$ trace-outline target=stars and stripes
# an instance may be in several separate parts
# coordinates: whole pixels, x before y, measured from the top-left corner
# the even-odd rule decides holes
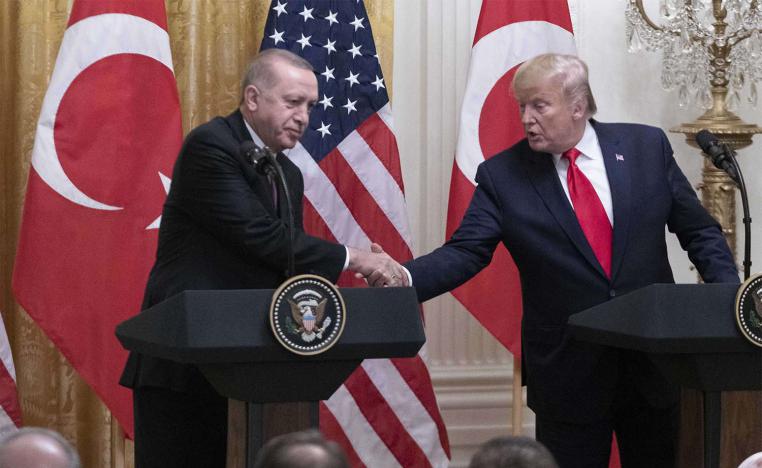
[[[16,374],[10,346],[5,327],[1,315],[0,317],[0,434],[15,430],[21,426],[21,412],[16,383]]]
[[[334,1],[276,0],[272,3],[263,38],[262,49],[275,47],[287,49],[304,57],[314,66],[319,87],[319,101],[312,111],[310,125],[301,141],[287,156],[301,168],[305,183],[304,226],[310,233],[348,245],[368,249],[371,241],[380,243],[390,255],[399,260],[411,259],[411,237],[407,219],[398,150],[392,128],[391,109],[367,14],[361,1]],[[334,395],[321,406],[321,429],[326,435],[342,444],[354,466],[447,466],[449,455],[447,435],[434,396],[428,370],[419,355],[414,359],[366,360]],[[347,285],[356,280],[345,273],[341,283]]]

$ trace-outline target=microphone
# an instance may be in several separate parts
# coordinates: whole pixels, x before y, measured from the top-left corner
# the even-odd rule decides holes
[[[719,142],[716,136],[704,128],[703,130],[699,131],[695,138],[697,143],[704,153],[708,155],[716,167],[725,172],[737,183],[739,183],[739,176],[734,159],[735,154],[733,150],[726,145]]]
[[[294,213],[293,204],[284,171],[281,166],[277,161],[276,156],[270,148],[266,147],[260,148],[251,141],[246,141],[241,144],[239,151],[241,156],[248,162],[251,163],[259,174],[271,177],[275,184],[279,184],[285,199],[287,218],[286,229],[288,233],[287,254],[287,275],[291,278],[295,273],[294,245],[295,241],[294,222],[295,218]]]
[[[275,166],[276,163],[274,154],[267,147],[263,148],[260,148],[251,141],[246,141],[241,144],[239,152],[242,157],[248,162],[253,165],[257,172],[262,175],[274,175],[276,171]]]
[[[698,132],[696,136],[696,142],[701,147],[702,151],[710,157],[714,165],[728,174],[738,186],[740,192],[743,209],[744,238],[745,242],[744,255],[744,279],[746,280],[750,277],[751,257],[751,219],[748,199],[748,195],[741,169],[735,158],[735,153],[727,144],[720,144],[716,136],[705,129]]]

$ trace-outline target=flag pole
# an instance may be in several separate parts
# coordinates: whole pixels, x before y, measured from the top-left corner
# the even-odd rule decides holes
[[[131,452],[128,458],[128,450],[134,450],[127,445],[129,441],[125,436],[124,432],[114,416],[109,412],[111,435],[111,468],[130,468],[134,463],[133,459],[132,464],[128,463],[128,459],[133,457]]]
[[[514,356],[513,365],[513,388],[512,411],[512,433],[515,437],[521,435],[523,423],[523,403],[522,380],[521,360]]]

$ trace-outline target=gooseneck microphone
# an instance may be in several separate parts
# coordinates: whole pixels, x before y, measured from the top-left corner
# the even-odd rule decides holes
[[[239,148],[240,154],[244,160],[252,165],[259,174],[268,176],[271,181],[276,184],[278,193],[284,195],[286,205],[287,217],[286,229],[288,233],[287,256],[287,276],[291,277],[295,275],[294,242],[295,244],[294,221],[294,211],[289,189],[284,173],[280,165],[277,161],[277,156],[270,148],[266,147],[260,148],[251,141],[244,141]]]
[[[266,175],[275,176],[277,171],[275,167],[277,162],[273,153],[267,147],[261,148],[251,141],[246,141],[241,144],[239,151],[244,160],[251,164],[259,174]]]
[[[739,188],[743,207],[744,239],[745,244],[743,265],[744,267],[744,280],[748,279],[750,275],[751,261],[751,220],[746,187],[740,166],[735,157],[735,151],[726,144],[720,143],[717,137],[706,129],[703,129],[696,134],[696,142],[705,154],[709,156],[713,163],[717,168],[726,172]]]
[[[716,136],[704,128],[703,130],[699,131],[695,138],[696,142],[705,154],[709,156],[715,167],[727,173],[733,181],[740,185],[739,178],[739,173],[735,159],[735,153],[727,144],[721,144]]]

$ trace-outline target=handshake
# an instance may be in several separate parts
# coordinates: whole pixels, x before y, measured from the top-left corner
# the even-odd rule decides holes
[[[351,247],[347,247],[349,254],[349,262],[348,269],[354,271],[357,278],[364,278],[370,286],[377,287],[389,287],[410,286],[409,281],[408,274],[402,266],[390,256],[384,252],[380,245],[373,243],[369,252]]]

